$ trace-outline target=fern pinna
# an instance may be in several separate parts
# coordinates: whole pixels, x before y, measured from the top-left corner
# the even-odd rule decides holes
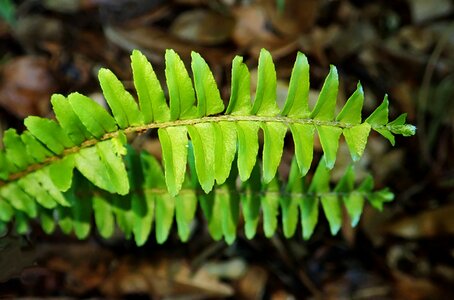
[[[65,195],[77,188],[74,168],[87,179],[83,181],[111,194],[128,195],[135,182],[125,159],[128,134],[157,129],[162,148],[165,184],[169,199],[180,197],[186,176],[189,139],[193,148],[193,161],[197,182],[208,196],[200,195],[200,202],[210,224],[221,217],[207,215],[207,207],[214,207],[211,195],[216,195],[231,174],[232,164],[236,155],[238,174],[241,181],[248,181],[256,165],[259,147],[258,130],[262,130],[264,138],[260,181],[265,185],[272,185],[281,159],[285,136],[289,128],[295,144],[296,175],[306,175],[312,163],[314,135],[317,131],[324,154],[322,168],[330,169],[334,166],[340,135],[344,136],[353,160],[359,159],[365,148],[370,130],[375,130],[394,144],[394,134],[413,135],[416,128],[405,123],[405,113],[392,122],[388,122],[388,101],[386,97],[383,102],[369,117],[362,121],[361,114],[364,97],[360,84],[339,113],[335,115],[338,81],[336,67],[331,67],[314,108],[310,109],[308,104],[309,84],[309,66],[305,55],[298,53],[290,81],[288,95],[282,110],[276,105],[276,73],[270,53],[262,49],[259,59],[257,87],[253,104],[250,93],[250,77],[248,69],[239,56],[233,60],[230,100],[226,110],[210,68],[199,54],[192,52],[192,65],[193,83],[181,59],[172,49],[165,54],[166,66],[165,73],[169,97],[168,102],[151,65],[139,51],[133,51],[131,57],[134,82],[138,97],[138,103],[110,70],[100,69],[99,80],[111,113],[89,98],[78,93],[70,94],[67,98],[61,95],[54,95],[51,100],[56,120],[30,116],[24,122],[28,130],[19,135],[13,128],[5,131],[3,141],[4,148],[0,153],[0,220],[10,220],[11,215],[16,212],[16,221],[37,215],[38,210],[44,212],[55,207],[73,207],[80,214],[86,214],[80,207],[84,201],[71,201]],[[302,196],[303,202],[302,218],[304,236],[309,237],[317,218],[317,213],[308,213],[315,209],[315,198]],[[275,231],[274,221],[267,221],[267,212],[277,213],[279,197],[271,201],[259,201],[263,209],[266,235]],[[326,212],[338,211],[330,197],[320,197]],[[254,232],[247,229],[252,219],[249,211],[245,208],[246,232]],[[283,220],[288,212],[295,213],[295,205],[282,209]],[[334,219],[327,213],[333,233],[337,231],[337,225],[332,225]],[[209,229],[215,239],[223,235],[218,231]],[[169,222],[156,220],[156,227],[165,226]],[[210,195],[215,183],[220,186]],[[188,212],[192,209],[188,200]],[[177,224],[180,215],[177,208]]]

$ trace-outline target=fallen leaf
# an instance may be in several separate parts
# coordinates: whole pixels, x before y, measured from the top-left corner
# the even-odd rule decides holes
[[[0,238],[0,283],[8,280],[12,278],[19,277],[21,273],[24,268],[33,266],[33,264],[36,258],[36,252],[32,249],[24,246],[26,240],[19,236],[8,235]]]
[[[243,278],[236,282],[236,286],[237,296],[241,299],[261,299],[262,296],[265,290],[265,286],[268,279],[268,274],[266,270],[259,266],[250,266],[246,272]]]
[[[176,37],[180,38],[182,40],[202,45],[211,46],[218,45],[227,42],[230,38],[232,34],[234,26],[234,19],[225,15],[220,14],[210,10],[202,9],[196,9],[184,12],[175,19],[170,28],[170,32]]]
[[[174,258],[172,260],[165,258],[160,259],[152,262],[143,260],[138,262],[130,258],[126,258],[118,262],[117,266],[104,282],[101,288],[104,294],[111,298],[123,297],[129,294],[144,294],[148,295],[152,298],[183,299],[203,299],[217,297],[228,297],[233,295],[233,289],[226,284],[220,282],[216,277],[211,275],[202,269],[195,272],[192,271],[189,264],[186,260]]]
[[[49,69],[49,65],[48,60],[42,57],[30,56],[24,56],[16,58],[5,64],[0,76],[2,79],[0,87],[0,105],[8,111],[19,118],[24,118],[30,115],[46,116],[49,112],[50,96],[57,91],[57,85]]]
[[[454,214],[454,205],[447,205],[439,208],[423,212],[414,216],[408,216],[398,219],[387,226],[386,231],[396,236],[409,239],[432,238],[438,236],[454,235],[454,220],[452,217]]]
[[[307,0],[303,1],[299,0],[286,0],[282,10],[277,9],[277,0],[264,0],[263,4],[266,10],[267,16],[274,27],[281,33],[288,36],[296,36],[310,29],[315,23],[319,9],[320,0]]]
[[[412,15],[414,23],[420,23],[443,16],[447,15],[451,12],[453,8],[452,1],[448,0],[429,1],[425,0],[410,0],[408,2]]]
[[[424,300],[428,299],[433,300],[438,300],[453,299],[448,295],[444,294],[444,291],[433,282],[428,279],[424,278],[417,278],[406,274],[401,272],[395,271],[393,275],[396,282],[395,285],[395,295],[396,299],[417,300]]]

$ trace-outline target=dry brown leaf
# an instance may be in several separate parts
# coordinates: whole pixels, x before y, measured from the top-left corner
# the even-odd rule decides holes
[[[448,15],[454,9],[452,1],[448,0],[426,1],[428,0],[408,0],[414,23],[418,24],[435,18]]]
[[[57,85],[49,69],[49,63],[44,57],[25,56],[19,57],[5,64],[0,76],[2,78],[0,88],[0,105],[19,118],[24,118],[30,115],[46,116],[49,112],[50,96],[57,91]]]
[[[25,241],[22,237],[9,235],[0,238],[0,283],[19,276],[24,268],[33,266],[33,264],[36,259],[36,251],[33,249],[27,249],[27,247],[24,247]]]
[[[448,295],[444,294],[442,290],[433,282],[425,278],[417,278],[397,271],[393,274],[396,282],[395,285],[395,299],[418,300],[439,300],[452,299]]]
[[[236,19],[236,23],[233,35],[233,39],[239,48],[248,48],[250,53],[257,58],[261,48],[265,48],[271,50],[288,43],[267,28],[267,18],[265,9],[261,6],[256,4],[247,6],[246,5],[233,8],[232,11]]]
[[[319,5],[321,1],[317,0],[307,0],[303,1],[299,0],[286,0],[283,11],[278,10],[276,0],[265,0],[263,1],[267,16],[274,28],[281,33],[288,36],[296,36],[311,29],[314,24],[317,17]]]
[[[50,43],[63,44],[63,41],[66,35],[64,23],[60,20],[56,18],[45,17],[41,15],[28,15],[17,19],[17,23],[14,28],[13,35],[24,48],[27,53],[36,53],[46,48],[46,44]]]
[[[121,260],[108,278],[104,282],[101,288],[102,292],[111,297],[123,297],[129,294],[146,294],[153,298],[169,298],[204,299],[212,297],[228,297],[233,295],[233,291],[231,287],[223,283],[203,270],[199,270],[194,273],[187,262],[181,259],[171,259],[163,258],[154,262],[144,261],[137,262],[130,258]]]
[[[41,264],[51,271],[65,274],[65,284],[64,289],[78,295],[82,295],[92,290],[99,288],[109,273],[110,265],[113,258],[112,253],[93,244],[68,244],[57,246],[53,245],[45,246],[41,246],[42,254],[39,255],[47,261]]]
[[[451,205],[443,206],[439,208],[423,212],[414,216],[409,216],[400,218],[388,225],[386,231],[396,236],[409,239],[430,238],[441,236],[454,235],[454,218],[452,217],[454,214],[454,206],[452,203]]]
[[[196,9],[194,10],[187,11],[181,14],[175,19],[170,28],[170,32],[176,37],[180,38],[182,40],[202,45],[211,46],[218,45],[227,42],[231,37],[235,22],[233,18],[220,14],[210,10],[202,9]]]
[[[164,65],[164,54],[166,49],[173,49],[184,59],[189,59],[192,51],[200,53],[207,61],[211,66],[216,65],[226,65],[230,64],[234,54],[221,48],[207,47],[186,42],[170,35],[165,31],[157,28],[142,26],[138,27],[118,26],[116,27],[108,26],[104,29],[107,39],[129,53],[134,49],[140,49],[152,62]]]
[[[250,266],[246,272],[243,278],[236,282],[236,286],[237,296],[241,299],[261,299],[265,290],[265,286],[268,279],[268,274],[266,270],[259,266]]]

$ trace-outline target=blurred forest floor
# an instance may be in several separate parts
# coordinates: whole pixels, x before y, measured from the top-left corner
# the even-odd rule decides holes
[[[86,298],[199,299],[454,299],[454,68],[454,0],[371,0],[219,0],[215,1],[203,0],[64,0],[22,1],[0,0],[0,140],[5,129],[12,127],[23,130],[22,119],[29,115],[51,116],[49,100],[52,93],[68,94],[76,90],[103,102],[96,74],[100,67],[109,67],[132,90],[129,54],[132,49],[140,49],[149,57],[159,77],[163,80],[164,50],[171,47],[187,61],[192,50],[199,52],[211,66],[224,98],[228,99],[231,61],[235,55],[242,55],[254,74],[260,49],[265,48],[272,52],[278,75],[278,98],[285,99],[289,76],[298,50],[307,54],[311,67],[311,97],[315,99],[331,64],[337,65],[340,75],[339,102],[343,103],[361,80],[366,96],[364,112],[369,113],[389,93],[392,118],[404,112],[408,113],[408,122],[417,126],[417,136],[409,138],[397,138],[395,149],[383,138],[371,135],[366,152],[358,167],[360,173],[368,171],[374,175],[377,188],[389,186],[396,195],[395,201],[386,205],[382,213],[366,207],[358,228],[352,229],[346,222],[338,236],[331,236],[325,220],[321,219],[311,240],[305,243],[300,236],[287,240],[279,233],[269,240],[260,233],[254,240],[248,240],[241,234],[232,246],[213,241],[205,231],[192,236],[187,244],[180,243],[174,232],[164,245],[159,245],[152,239],[140,249],[119,235],[107,240],[101,239],[94,230],[90,238],[84,242],[58,232],[48,237],[36,225],[26,237],[7,234],[0,238],[0,298],[51,298],[58,299]],[[341,173],[350,160],[343,144],[334,174]],[[144,148],[159,156],[160,146],[154,139],[148,139]],[[284,170],[292,152],[284,149]],[[201,217],[194,226],[206,227]]]

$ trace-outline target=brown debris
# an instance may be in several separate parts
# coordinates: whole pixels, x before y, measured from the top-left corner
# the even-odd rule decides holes
[[[30,115],[46,116],[49,112],[50,96],[57,91],[57,87],[56,82],[50,71],[48,60],[42,57],[32,56],[18,57],[4,65],[1,71],[0,100],[0,105],[18,118],[24,118]]]

